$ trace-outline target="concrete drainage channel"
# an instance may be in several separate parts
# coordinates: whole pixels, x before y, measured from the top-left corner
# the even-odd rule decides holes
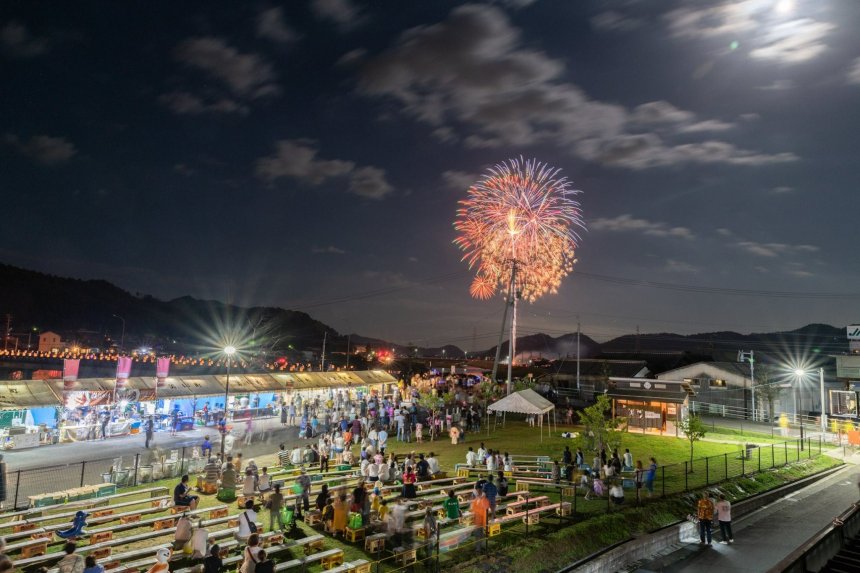
[[[633,571],[640,567],[641,562],[661,557],[682,549],[686,546],[685,539],[699,539],[696,524],[683,520],[641,536],[617,543],[570,565],[558,571],[558,573],[603,573],[609,571]],[[732,505],[732,514],[733,520],[753,512],[789,494],[799,490],[844,468],[845,463],[773,490],[756,495]]]

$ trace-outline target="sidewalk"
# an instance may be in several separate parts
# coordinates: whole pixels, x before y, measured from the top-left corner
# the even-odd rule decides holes
[[[809,539],[858,499],[858,481],[860,466],[851,465],[820,481],[732,522],[735,543],[728,545],[719,544],[719,527],[715,528],[713,546],[700,546],[698,537],[682,540],[675,551],[640,564],[634,571],[638,573],[664,572],[669,573],[760,573],[772,567]],[[850,461],[856,463],[860,458],[855,454]]]
[[[167,450],[185,447],[200,446],[204,435],[209,435],[215,452],[220,449],[220,436],[214,427],[205,428],[195,427],[194,429],[181,432],[172,437],[169,432],[156,432],[150,450],[144,449],[145,436],[141,434],[113,437],[106,440],[87,441],[50,445],[24,450],[11,450],[2,452],[7,465],[7,474],[19,470],[27,470],[62,464],[78,464],[83,461],[91,461],[152,452],[156,449]],[[243,445],[244,425],[238,422],[234,431],[235,440],[233,452],[241,451],[246,460],[250,457],[276,453],[280,442],[291,444],[304,442],[298,438],[298,426],[283,427],[278,417],[255,420],[254,427],[255,436],[251,446]]]

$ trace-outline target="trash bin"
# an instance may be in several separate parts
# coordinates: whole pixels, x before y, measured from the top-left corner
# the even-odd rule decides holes
[[[129,475],[129,469],[122,469],[117,471],[113,475],[113,483],[119,486],[123,486],[127,484]]]
[[[153,470],[152,465],[142,465],[138,467],[138,483],[146,483],[152,480]]]
[[[748,460],[752,459],[752,451],[757,447],[753,444],[748,444],[750,443],[746,444],[745,445],[745,456]]]

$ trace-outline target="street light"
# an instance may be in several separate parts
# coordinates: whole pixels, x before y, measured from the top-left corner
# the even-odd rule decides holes
[[[800,448],[802,452],[804,449],[804,432],[802,416],[800,412],[802,409],[802,392],[798,392],[800,382],[807,372],[797,367],[794,371],[794,373],[797,378],[797,382],[795,385],[795,391],[796,411],[798,415],[798,419],[800,424]],[[800,407],[798,410],[797,406],[799,402]],[[800,398],[798,403],[798,394]]]
[[[223,352],[226,356],[226,377],[224,410],[223,417],[223,423],[221,445],[220,449],[222,462],[226,460],[225,455],[225,441],[227,429],[228,400],[229,394],[230,370],[232,356],[236,353],[236,347],[229,345],[223,349]]]
[[[121,338],[120,345],[120,353],[121,355],[124,351],[124,341],[125,323],[125,319],[117,314],[113,314],[112,316],[121,320],[122,324]]]
[[[822,366],[821,368],[818,368],[819,380],[820,401],[821,405],[820,426],[823,435],[827,432],[827,423],[826,404],[824,386],[824,370]],[[799,368],[794,370],[795,375],[799,377],[804,377],[809,373]]]

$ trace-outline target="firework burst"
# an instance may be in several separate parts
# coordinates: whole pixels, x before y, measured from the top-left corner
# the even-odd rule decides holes
[[[461,200],[454,226],[460,235],[454,241],[464,253],[463,258],[477,273],[469,291],[474,298],[489,299],[497,290],[506,293],[510,287],[510,269],[516,264],[516,289],[522,298],[531,302],[548,293],[556,293],[562,279],[573,270],[576,249],[580,239],[578,231],[584,227],[579,203],[573,199],[580,192],[572,189],[567,178],[560,176],[560,170],[534,160],[525,160],[521,157],[496,165],[469,189],[467,199]]]

